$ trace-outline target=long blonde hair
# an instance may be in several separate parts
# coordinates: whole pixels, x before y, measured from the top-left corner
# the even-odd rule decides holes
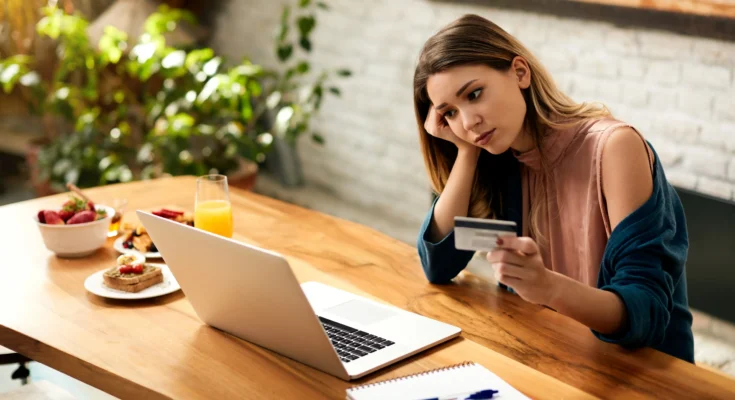
[[[516,39],[491,21],[476,15],[465,15],[442,29],[428,40],[421,51],[414,77],[414,106],[424,160],[434,191],[439,195],[444,190],[452,167],[457,157],[457,147],[449,142],[432,136],[423,128],[431,103],[427,91],[427,81],[430,76],[460,65],[485,65],[502,72],[508,71],[514,58],[519,55],[527,61],[531,74],[530,87],[522,90],[527,109],[523,128],[531,133],[536,148],[540,151],[543,138],[554,130],[568,127],[590,118],[602,118],[610,115],[608,109],[598,104],[576,103],[558,89],[550,75],[537,59]],[[502,189],[507,181],[503,173],[509,171],[514,158],[510,152],[495,156],[483,150],[479,158],[470,200],[469,216],[481,218],[502,218]],[[532,232],[536,231],[536,221],[541,201],[534,201],[530,221]],[[546,164],[542,152],[542,165]]]

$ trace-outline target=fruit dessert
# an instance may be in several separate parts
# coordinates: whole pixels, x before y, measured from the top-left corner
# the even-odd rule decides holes
[[[135,224],[123,224],[123,247],[126,249],[134,249],[143,253],[154,252],[158,251],[155,245],[142,224],[139,223]],[[159,210],[150,212],[154,215],[172,220],[192,226],[194,226],[194,221],[193,214],[186,212],[173,210],[164,208]]]
[[[63,204],[60,210],[42,210],[38,212],[38,222],[51,225],[72,225],[92,222],[107,217],[107,212],[103,209],[96,210],[93,202],[79,198],[70,194],[70,199]]]

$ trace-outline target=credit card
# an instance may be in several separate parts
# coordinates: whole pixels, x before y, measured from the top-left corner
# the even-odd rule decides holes
[[[492,251],[497,247],[496,241],[499,237],[516,236],[517,224],[513,221],[474,218],[468,217],[454,217],[455,225],[454,229],[455,235],[455,247],[460,250],[483,251]]]

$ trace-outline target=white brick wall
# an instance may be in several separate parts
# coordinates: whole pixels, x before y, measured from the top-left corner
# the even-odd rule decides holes
[[[606,102],[618,118],[633,123],[659,150],[669,178],[674,184],[731,199],[735,192],[735,43],[643,29],[621,28],[608,23],[592,22],[483,6],[434,2],[427,0],[326,0],[333,10],[320,14],[314,37],[314,67],[350,67],[355,75],[341,83],[343,98],[325,100],[322,113],[313,126],[326,137],[327,143],[323,148],[304,140],[300,146],[306,176],[316,190],[324,190],[360,209],[382,214],[374,226],[410,243],[429,205],[429,187],[420,154],[412,106],[412,78],[414,63],[425,40],[440,27],[465,13],[476,13],[491,19],[516,36],[543,61],[561,87],[577,100],[596,100]],[[293,1],[230,0],[224,4],[218,18],[212,46],[234,60],[246,55],[256,62],[274,65],[271,37],[276,28],[282,5]],[[332,205],[314,201],[311,206],[329,213]],[[390,227],[392,218],[402,227]]]

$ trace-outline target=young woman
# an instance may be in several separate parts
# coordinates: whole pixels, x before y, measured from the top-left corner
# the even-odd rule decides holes
[[[476,15],[464,15],[425,42],[414,76],[414,104],[425,163],[437,197],[424,222],[418,241],[418,250],[426,276],[431,283],[448,283],[464,269],[474,253],[455,249],[453,227],[455,216],[516,220],[520,236],[498,240],[499,247],[486,255],[498,280],[529,302],[545,305],[588,326],[599,339],[629,347],[649,346],[693,363],[692,317],[688,308],[685,269],[688,241],[684,212],[676,192],[667,181],[661,165],[651,146],[631,125],[615,120],[604,106],[577,103],[558,90],[548,72],[520,42],[493,23]]]

